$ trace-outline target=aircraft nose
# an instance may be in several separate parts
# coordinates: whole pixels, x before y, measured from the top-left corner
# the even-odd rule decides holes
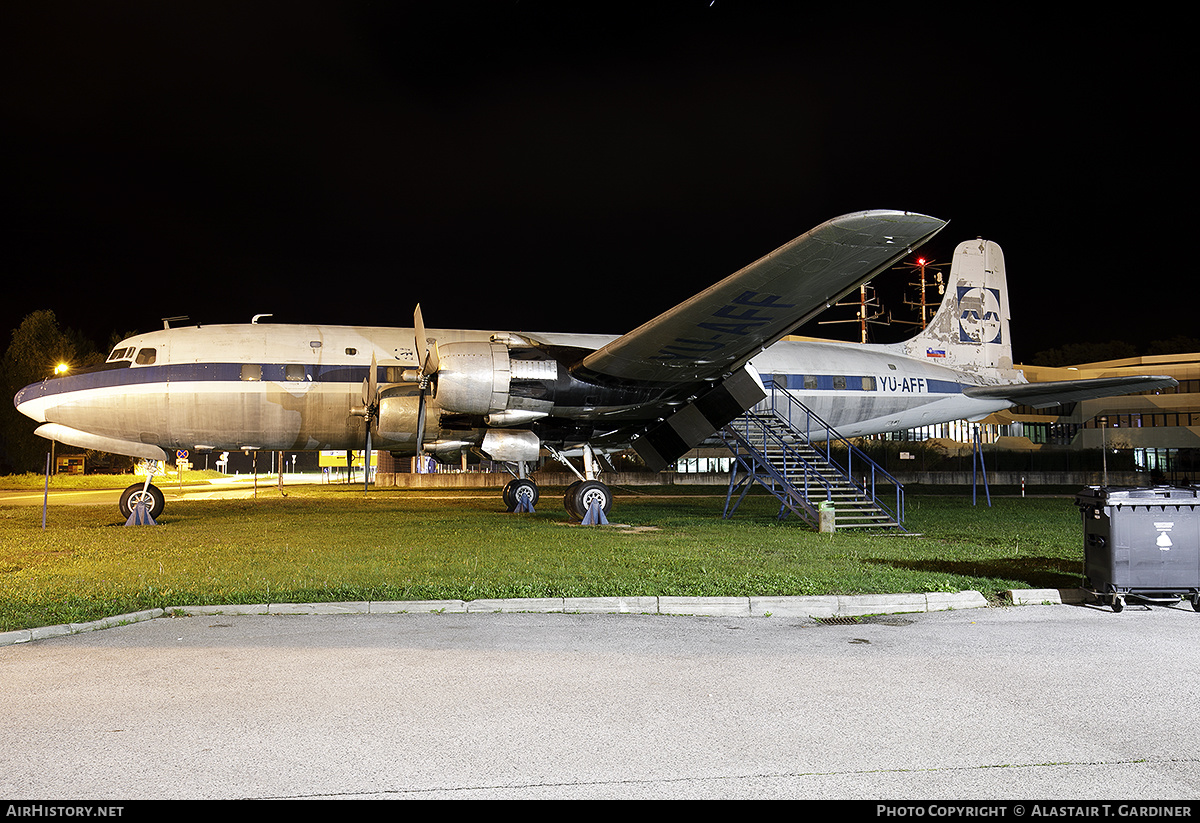
[[[46,423],[43,404],[37,403],[44,393],[45,380],[42,382],[28,385],[18,391],[14,397],[14,406],[21,413],[38,422]]]

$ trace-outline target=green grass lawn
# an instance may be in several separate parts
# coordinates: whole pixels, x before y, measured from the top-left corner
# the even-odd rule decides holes
[[[972,506],[969,488],[950,495],[909,496],[907,527],[922,536],[901,536],[895,532],[819,534],[793,518],[777,523],[774,498],[750,496],[731,520],[721,520],[724,489],[620,489],[609,520],[623,526],[587,527],[569,523],[558,493],[545,489],[536,514],[505,514],[497,490],[423,491],[324,486],[261,489],[256,500],[193,501],[173,499],[167,486],[168,505],[157,527],[125,527],[114,506],[51,507],[47,529],[41,529],[41,507],[0,507],[0,631],[80,621],[156,607],[204,604],[602,596],[767,596],[979,590],[991,599],[1009,588],[1079,586],[1083,558],[1078,514],[1071,499],[1000,497]]]

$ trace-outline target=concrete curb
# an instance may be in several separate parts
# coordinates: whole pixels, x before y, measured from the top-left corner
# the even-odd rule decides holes
[[[821,618],[984,608],[988,605],[983,595],[975,590],[955,593],[903,594],[844,596],[751,597],[654,597],[540,598],[422,601],[395,601],[210,605],[170,607],[108,617],[93,622],[65,624],[0,633],[0,647],[126,625],[167,616],[242,615],[306,615],[433,613],[555,613],[578,614],[637,614],[687,616]],[[1026,590],[1006,593],[1013,605],[1082,602],[1084,594],[1073,590]]]

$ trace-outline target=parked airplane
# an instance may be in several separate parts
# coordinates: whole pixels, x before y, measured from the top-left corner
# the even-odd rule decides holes
[[[906,343],[878,345],[781,339],[853,290],[886,270],[943,228],[944,220],[900,211],[865,211],[831,219],[624,336],[425,329],[418,305],[412,329],[266,324],[165,327],[120,341],[102,367],[26,386],[14,397],[17,409],[42,424],[35,433],[74,446],[160,461],[175,449],[345,450],[374,447],[399,455],[428,454],[451,463],[469,450],[510,466],[515,476],[503,492],[510,510],[539,494],[524,468],[544,450],[562,460],[581,453],[585,470],[564,501],[577,520],[597,501],[607,513],[612,494],[597,476],[596,456],[632,447],[655,470],[669,464],[767,396],[760,374],[769,374],[847,437],[983,416],[1019,404],[1041,406],[1175,385],[1170,377],[1134,377],[1031,384],[1012,365],[1004,259],[995,242],[965,241],[955,251],[945,297],[930,325]],[[128,488],[120,505],[125,516],[139,499],[158,517],[164,497],[148,480]]]

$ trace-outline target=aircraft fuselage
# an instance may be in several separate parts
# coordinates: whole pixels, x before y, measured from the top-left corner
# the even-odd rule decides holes
[[[14,398],[19,410],[37,420],[101,438],[156,446],[167,452],[207,446],[218,449],[323,450],[363,448],[365,417],[352,411],[363,405],[363,385],[375,357],[380,409],[373,447],[401,454],[415,453],[419,390],[410,373],[416,361],[412,329],[251,324],[163,329],[121,342],[104,368],[29,385]],[[599,437],[607,430],[663,415],[675,399],[665,386],[602,386],[573,377],[570,365],[615,338],[596,335],[554,334],[515,335],[440,329],[428,331],[442,351],[442,368],[426,412],[425,450],[452,460],[463,450],[481,444],[487,431],[533,430],[542,441],[568,444]],[[775,379],[848,437],[913,427],[932,422],[983,415],[1011,404],[1001,400],[978,400],[963,396],[962,373],[900,354],[886,346],[784,340],[763,352],[750,363],[759,374]]]

